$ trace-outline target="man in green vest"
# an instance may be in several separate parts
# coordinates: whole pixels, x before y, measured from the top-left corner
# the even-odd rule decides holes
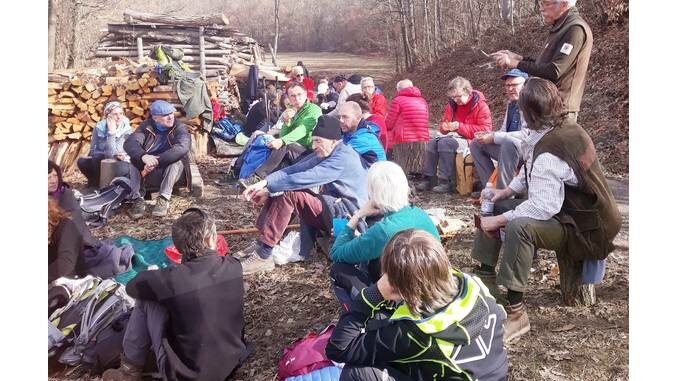
[[[531,78],[526,83],[517,102],[527,124],[528,134],[523,144],[524,167],[505,189],[492,191],[492,200],[495,204],[494,216],[482,217],[476,234],[471,256],[482,264],[476,273],[497,296],[497,284],[507,287],[508,315],[505,326],[505,340],[510,341],[528,332],[530,325],[522,300],[527,286],[535,248],[556,250],[558,257],[571,259],[585,266],[603,265],[602,261],[614,249],[613,240],[621,226],[621,217],[615,200],[608,187],[591,138],[577,123],[567,116],[566,107],[554,83],[540,78]],[[502,244],[498,230],[504,228],[504,251],[498,274],[495,270]],[[528,200],[510,200],[512,196],[527,191]]]
[[[576,121],[584,91],[586,74],[592,48],[593,38],[590,27],[581,17],[576,7],[576,0],[539,0],[539,9],[545,23],[550,26],[549,34],[546,44],[537,59],[525,57],[507,50],[501,50],[492,54],[496,64],[501,67],[507,69],[517,68],[531,76],[535,76],[547,79],[555,83],[564,101],[571,118]]]

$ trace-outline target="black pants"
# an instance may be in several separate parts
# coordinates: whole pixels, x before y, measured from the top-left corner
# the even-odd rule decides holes
[[[82,157],[77,160],[77,165],[79,169],[87,179],[87,186],[90,187],[99,188],[100,174],[100,164],[102,160],[106,158],[104,155],[93,155],[95,156]],[[129,177],[130,163],[123,161],[117,161],[115,168],[115,177]]]
[[[302,145],[297,143],[292,143],[288,145],[283,145],[280,149],[272,150],[270,155],[266,161],[255,170],[255,174],[262,178],[266,177],[267,175],[296,162],[303,157],[312,152]]]
[[[360,290],[376,282],[380,277],[373,277],[365,264],[361,264],[357,265],[344,263],[332,263],[330,270],[330,276],[333,290],[343,310],[348,311],[352,301],[358,294]]]

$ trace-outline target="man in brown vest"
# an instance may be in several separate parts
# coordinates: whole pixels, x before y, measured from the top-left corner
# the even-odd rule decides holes
[[[517,68],[531,75],[547,79],[555,83],[564,101],[571,118],[576,121],[584,91],[586,74],[592,48],[593,38],[590,27],[581,17],[575,5],[577,0],[539,0],[540,12],[546,24],[550,26],[549,35],[545,46],[536,60],[531,58],[525,57],[507,50],[502,50],[492,54],[496,64],[504,69]]]
[[[505,325],[505,340],[510,341],[530,331],[529,319],[522,302],[523,294],[527,286],[535,248],[557,250],[557,256],[583,262],[581,267],[603,260],[614,248],[612,241],[621,228],[621,217],[615,200],[608,187],[592,141],[587,133],[567,115],[565,105],[553,83],[540,78],[531,78],[526,83],[517,102],[527,124],[528,133],[521,150],[526,165],[505,189],[492,191],[495,204],[494,216],[482,217],[476,234],[471,256],[482,264],[476,273],[498,298],[497,284],[507,287],[508,315]],[[496,231],[504,228],[504,251],[499,271],[495,276],[495,269],[502,243]],[[511,196],[526,191],[528,195],[527,200],[510,200]]]

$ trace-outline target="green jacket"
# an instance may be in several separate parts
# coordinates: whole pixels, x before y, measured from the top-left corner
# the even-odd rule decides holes
[[[330,257],[333,262],[350,263],[360,263],[379,258],[384,248],[390,239],[399,232],[412,228],[424,230],[440,240],[437,230],[430,218],[424,211],[417,207],[407,206],[395,212],[385,214],[384,218],[370,227],[361,236],[355,237],[354,231],[347,226],[336,238],[330,252]]]
[[[280,138],[286,145],[295,142],[309,148],[311,147],[311,134],[317,123],[318,118],[322,115],[322,111],[320,107],[310,102],[308,100],[289,122],[283,125],[280,132]]]

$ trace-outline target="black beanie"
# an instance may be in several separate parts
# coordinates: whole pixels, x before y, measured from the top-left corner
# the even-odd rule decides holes
[[[312,132],[312,136],[316,136],[328,139],[335,140],[342,140],[342,133],[339,121],[338,119],[327,115],[323,115],[318,118],[317,124]]]

